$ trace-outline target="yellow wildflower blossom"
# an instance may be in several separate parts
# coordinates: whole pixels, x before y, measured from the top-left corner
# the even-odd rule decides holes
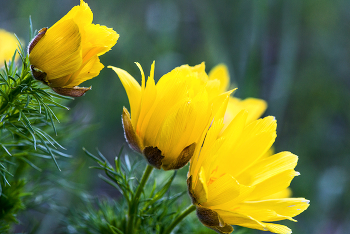
[[[122,117],[125,135],[130,147],[143,154],[151,165],[159,169],[162,168],[165,170],[178,169],[186,165],[192,156],[196,145],[200,137],[208,128],[218,105],[227,100],[231,92],[227,92],[219,95],[218,88],[220,84],[220,80],[209,80],[205,70],[205,63],[192,67],[185,65],[176,68],[160,78],[157,84],[155,84],[154,75],[154,63],[152,64],[150,74],[146,84],[144,73],[140,65],[137,63],[142,75],[142,86],[127,72],[119,68],[111,67],[118,75],[127,93],[129,100],[131,112],[131,117],[126,108],[124,108]]]
[[[287,219],[294,221],[293,217],[307,209],[309,201],[303,198],[281,198],[288,196],[286,189],[289,185],[294,176],[300,175],[294,169],[297,164],[297,156],[289,152],[282,152],[266,157],[266,153],[271,147],[276,137],[276,129],[277,125],[274,117],[268,117],[247,123],[248,115],[247,110],[242,110],[230,123],[223,133],[220,133],[224,125],[224,120],[225,107],[222,107],[215,117],[213,122],[207,133],[202,135],[203,145],[199,144],[190,162],[190,167],[187,180],[189,192],[193,202],[196,206],[198,217],[203,224],[220,233],[230,233],[234,230],[231,225],[235,225],[277,233],[292,233],[288,227],[271,222]]]
[[[1,68],[4,64],[4,61],[6,61],[10,60],[13,56],[18,44],[17,38],[13,35],[14,34],[6,31],[7,30],[1,29],[0,30],[0,66]]]
[[[30,44],[28,49],[32,72],[35,78],[50,86],[56,92],[63,95],[72,96],[82,96],[89,88],[78,87],[78,85],[85,81],[97,76],[104,66],[100,61],[98,57],[111,49],[116,43],[119,36],[113,29],[96,24],[92,24],[93,14],[87,3],[81,0],[80,5],[74,7],[61,19],[51,27],[41,29],[37,35]]]

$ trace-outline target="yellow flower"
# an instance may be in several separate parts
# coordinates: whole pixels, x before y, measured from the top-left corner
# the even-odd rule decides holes
[[[267,104],[265,100],[254,98],[247,98],[242,100],[234,97],[230,97],[226,111],[224,120],[225,124],[223,131],[231,121],[241,110],[246,109],[248,112],[247,122],[250,122],[259,118],[265,111],[267,107]],[[227,67],[223,64],[219,64],[210,71],[209,75],[209,79],[216,79],[220,80],[220,92],[224,92],[229,89],[230,83],[230,78],[229,73]]]
[[[0,68],[4,65],[4,61],[7,61],[12,58],[14,54],[18,44],[17,38],[11,33],[6,31],[7,30],[0,29]]]
[[[119,36],[113,29],[96,24],[92,24],[93,14],[88,5],[82,0],[79,5],[74,7],[61,19],[49,28],[43,28],[33,40],[30,44],[28,49],[32,72],[35,78],[50,86],[56,92],[63,95],[72,96],[82,96],[89,88],[78,87],[78,85],[85,81],[97,76],[104,66],[100,62],[99,57],[111,49],[116,43]]]
[[[129,112],[124,107],[122,117],[125,135],[130,147],[143,154],[151,165],[159,169],[162,168],[165,170],[178,169],[186,165],[192,156],[196,145],[200,137],[208,128],[214,115],[218,108],[216,107],[227,100],[231,92],[219,94],[218,89],[220,82],[217,80],[209,80],[205,70],[205,63],[192,67],[185,65],[176,68],[160,78],[157,84],[155,84],[154,75],[154,63],[152,63],[150,75],[146,84],[144,74],[141,66],[137,63],[142,75],[142,83],[141,87],[132,76],[122,69],[111,67],[118,75],[127,93],[129,100],[131,112],[131,119]]]
[[[223,106],[215,117],[213,122],[206,135],[202,135],[201,141],[205,140],[203,145],[199,144],[190,162],[190,167],[187,180],[189,192],[193,202],[196,206],[198,217],[203,224],[220,233],[230,233],[234,230],[230,225],[235,225],[277,233],[292,233],[288,227],[271,222],[287,219],[294,221],[293,217],[307,209],[309,201],[303,198],[281,198],[288,196],[288,190],[286,190],[294,176],[300,175],[294,169],[297,164],[297,156],[289,152],[282,152],[267,157],[266,153],[271,147],[276,137],[276,129],[277,125],[274,117],[268,117],[247,123],[248,115],[247,110],[242,110],[230,123],[225,131],[221,134],[225,110]]]

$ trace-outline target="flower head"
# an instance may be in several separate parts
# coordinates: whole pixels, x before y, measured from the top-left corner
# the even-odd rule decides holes
[[[150,164],[159,169],[162,168],[165,170],[178,169],[186,165],[192,156],[196,145],[203,132],[208,129],[214,114],[217,110],[217,106],[226,100],[231,92],[220,94],[218,88],[220,84],[220,80],[209,80],[205,70],[204,63],[193,67],[186,65],[176,68],[160,78],[157,84],[155,84],[154,75],[154,62],[146,84],[143,71],[140,65],[138,65],[142,75],[142,82],[141,86],[137,83],[133,77],[125,71],[119,68],[111,67],[118,75],[127,93],[129,100],[131,112],[131,117],[126,108],[124,108],[122,118],[126,138],[130,146],[135,150],[142,153],[146,158]]]
[[[29,58],[33,75],[37,79],[50,86],[56,92],[63,95],[72,96],[82,96],[89,88],[83,88],[77,86],[85,81],[97,76],[104,66],[100,61],[98,57],[111,49],[116,43],[119,36],[113,29],[96,24],[92,24],[93,14],[88,5],[82,0],[79,5],[74,7],[61,19],[51,27],[41,29],[28,47]]]
[[[2,67],[4,65],[4,61],[6,61],[12,58],[17,47],[18,41],[16,37],[11,33],[3,29],[0,29],[0,67]]]
[[[294,171],[298,157],[289,152],[282,152],[267,157],[268,152],[276,137],[276,120],[271,116],[247,123],[248,114],[246,110],[242,110],[230,123],[223,133],[220,133],[224,125],[223,121],[226,108],[222,107],[215,117],[213,122],[206,135],[202,134],[202,141],[204,140],[202,147],[197,147],[191,160],[188,176],[188,189],[193,202],[196,206],[198,217],[202,223],[220,233],[230,233],[234,230],[230,225],[235,225],[277,233],[292,233],[288,227],[271,222],[287,219],[294,221],[293,217],[301,213],[309,206],[308,201],[303,198],[282,198],[288,196],[286,188],[290,185],[292,179],[300,173]]]

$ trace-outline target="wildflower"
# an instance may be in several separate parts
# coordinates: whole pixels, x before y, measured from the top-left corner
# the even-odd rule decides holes
[[[288,196],[288,190],[286,190],[294,176],[300,175],[294,169],[297,163],[297,156],[289,152],[283,152],[268,156],[267,152],[271,147],[276,137],[276,129],[277,125],[274,117],[268,117],[247,123],[248,114],[246,110],[240,111],[227,127],[225,131],[221,133],[224,118],[225,108],[221,107],[206,135],[203,134],[201,140],[206,139],[201,147],[197,147],[191,161],[187,180],[189,193],[196,208],[198,217],[203,224],[219,233],[230,233],[234,230],[231,225],[235,225],[277,233],[291,233],[290,229],[284,225],[276,224],[271,222],[287,219],[294,221],[293,217],[307,209],[309,201],[303,198],[282,198]]]
[[[111,67],[118,75],[127,93],[129,100],[131,112],[131,116],[126,108],[123,109],[122,119],[126,138],[131,148],[143,154],[151,165],[159,169],[162,168],[165,170],[178,169],[186,165],[192,156],[197,143],[203,132],[207,130],[211,122],[213,115],[218,108],[216,106],[228,98],[231,92],[227,92],[219,95],[218,88],[220,84],[220,80],[209,80],[205,70],[205,63],[192,67],[185,65],[176,68],[160,78],[157,84],[155,84],[154,77],[154,63],[152,64],[151,71],[146,84],[144,73],[140,65],[137,63],[142,75],[142,83],[141,87],[133,77],[125,71],[119,68]]]
[[[81,0],[80,5],[74,7],[61,19],[51,27],[41,29],[28,47],[29,58],[33,75],[37,79],[49,86],[56,92],[63,95],[72,96],[82,96],[89,88],[78,87],[78,85],[85,81],[97,76],[104,66],[99,60],[99,56],[110,50],[116,43],[119,36],[113,29],[96,24],[92,24],[93,14],[87,3]]]
[[[0,29],[0,68],[4,65],[4,61],[6,61],[12,58],[14,54],[17,47],[17,42],[18,44],[17,38],[11,33],[3,29]]]

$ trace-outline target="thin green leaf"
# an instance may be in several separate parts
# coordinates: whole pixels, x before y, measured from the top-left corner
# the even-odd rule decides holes
[[[35,169],[41,172],[43,170],[37,166],[33,163],[27,159],[23,157],[20,157],[18,158],[24,161],[29,165]]]
[[[5,144],[0,143],[0,145],[5,151],[9,156],[13,156],[11,154],[4,145]]]
[[[48,151],[50,154],[55,164],[59,171],[61,171],[61,170],[56,160],[55,156],[52,151],[50,147],[46,144],[45,140],[39,135],[38,136],[38,137],[45,146]]]

